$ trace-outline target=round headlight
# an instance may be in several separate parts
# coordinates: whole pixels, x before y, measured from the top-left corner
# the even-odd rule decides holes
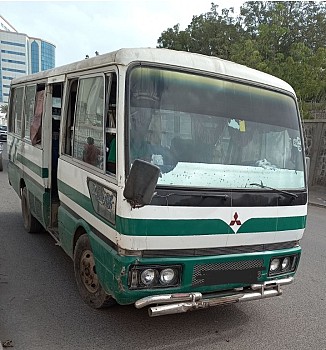
[[[145,270],[141,272],[140,278],[142,283],[147,286],[152,284],[154,282],[155,278],[156,275],[155,270],[151,269],[145,269]]]
[[[270,266],[270,271],[273,272],[277,271],[279,269],[280,265],[280,259],[275,258],[275,259],[272,260]]]
[[[167,269],[163,269],[160,274],[160,282],[163,284],[169,284],[173,282],[176,277],[176,271],[170,268],[165,268]]]
[[[282,270],[284,270],[288,269],[288,268],[290,264],[290,258],[286,257],[282,260],[282,264],[281,267],[282,265]]]

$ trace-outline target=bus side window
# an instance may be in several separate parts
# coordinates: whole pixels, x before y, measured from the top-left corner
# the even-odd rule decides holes
[[[44,109],[45,89],[45,84],[38,84],[37,86],[37,90],[35,98],[35,107],[33,119],[32,118],[30,129],[30,137],[32,144],[33,145],[40,144],[42,140],[42,121]]]
[[[107,106],[106,134],[106,172],[110,174],[116,174],[116,141],[117,143],[116,135],[117,137],[116,128],[116,108],[117,86],[117,78],[115,73],[113,73],[108,76],[107,97],[108,95]]]
[[[24,113],[24,122],[25,126],[24,135],[26,139],[30,139],[30,131],[31,123],[33,119],[34,115],[35,105],[36,89],[36,85],[30,85],[25,88],[25,92]]]
[[[21,135],[21,122],[23,105],[24,87],[19,87],[12,89],[11,94],[10,112],[9,129],[10,132],[15,132],[13,133]]]
[[[65,138],[65,154],[70,155],[72,155],[72,147],[73,133],[74,117],[77,91],[78,81],[77,79],[76,79],[69,82],[70,87],[69,92],[68,104],[67,115],[66,123]]]
[[[87,77],[81,77],[79,80],[77,96],[75,118],[74,123],[73,146],[73,158],[82,161],[99,169],[104,170],[104,99],[104,75],[97,75],[99,76]]]

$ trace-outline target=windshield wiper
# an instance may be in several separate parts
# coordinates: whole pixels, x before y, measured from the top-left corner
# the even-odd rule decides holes
[[[254,186],[258,186],[258,187],[267,189],[272,190],[278,193],[285,194],[283,195],[291,196],[293,199],[298,198],[298,195],[294,193],[289,192],[284,190],[277,189],[267,186],[263,185],[263,184],[262,180],[261,183],[252,183],[249,185]]]
[[[158,197],[165,198],[172,196],[193,196],[205,198],[220,198],[226,200],[229,198],[229,195],[225,194],[221,194],[205,192],[199,193],[188,191],[183,191],[179,193],[176,193],[172,192],[165,195],[160,195],[156,192],[155,194],[154,192],[154,197]]]

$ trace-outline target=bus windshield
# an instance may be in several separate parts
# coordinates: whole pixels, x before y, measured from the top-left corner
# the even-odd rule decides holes
[[[299,124],[299,117],[294,99],[286,94],[247,84],[219,79],[213,77],[142,66],[133,68],[129,75],[129,103],[128,107],[129,127],[129,165],[136,159],[142,159],[159,166],[162,172],[157,185],[184,187],[192,187],[212,189],[235,189],[254,188],[251,184],[258,183],[278,189],[304,189],[304,161]]]

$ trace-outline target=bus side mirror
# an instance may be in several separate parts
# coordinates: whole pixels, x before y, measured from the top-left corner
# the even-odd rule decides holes
[[[310,163],[310,157],[305,157],[306,165],[306,174],[307,184],[309,179]]]
[[[123,194],[124,196],[133,208],[141,207],[150,203],[154,194],[155,189],[160,173],[160,168],[150,163],[146,162],[142,160],[136,159],[133,164],[129,174]]]

